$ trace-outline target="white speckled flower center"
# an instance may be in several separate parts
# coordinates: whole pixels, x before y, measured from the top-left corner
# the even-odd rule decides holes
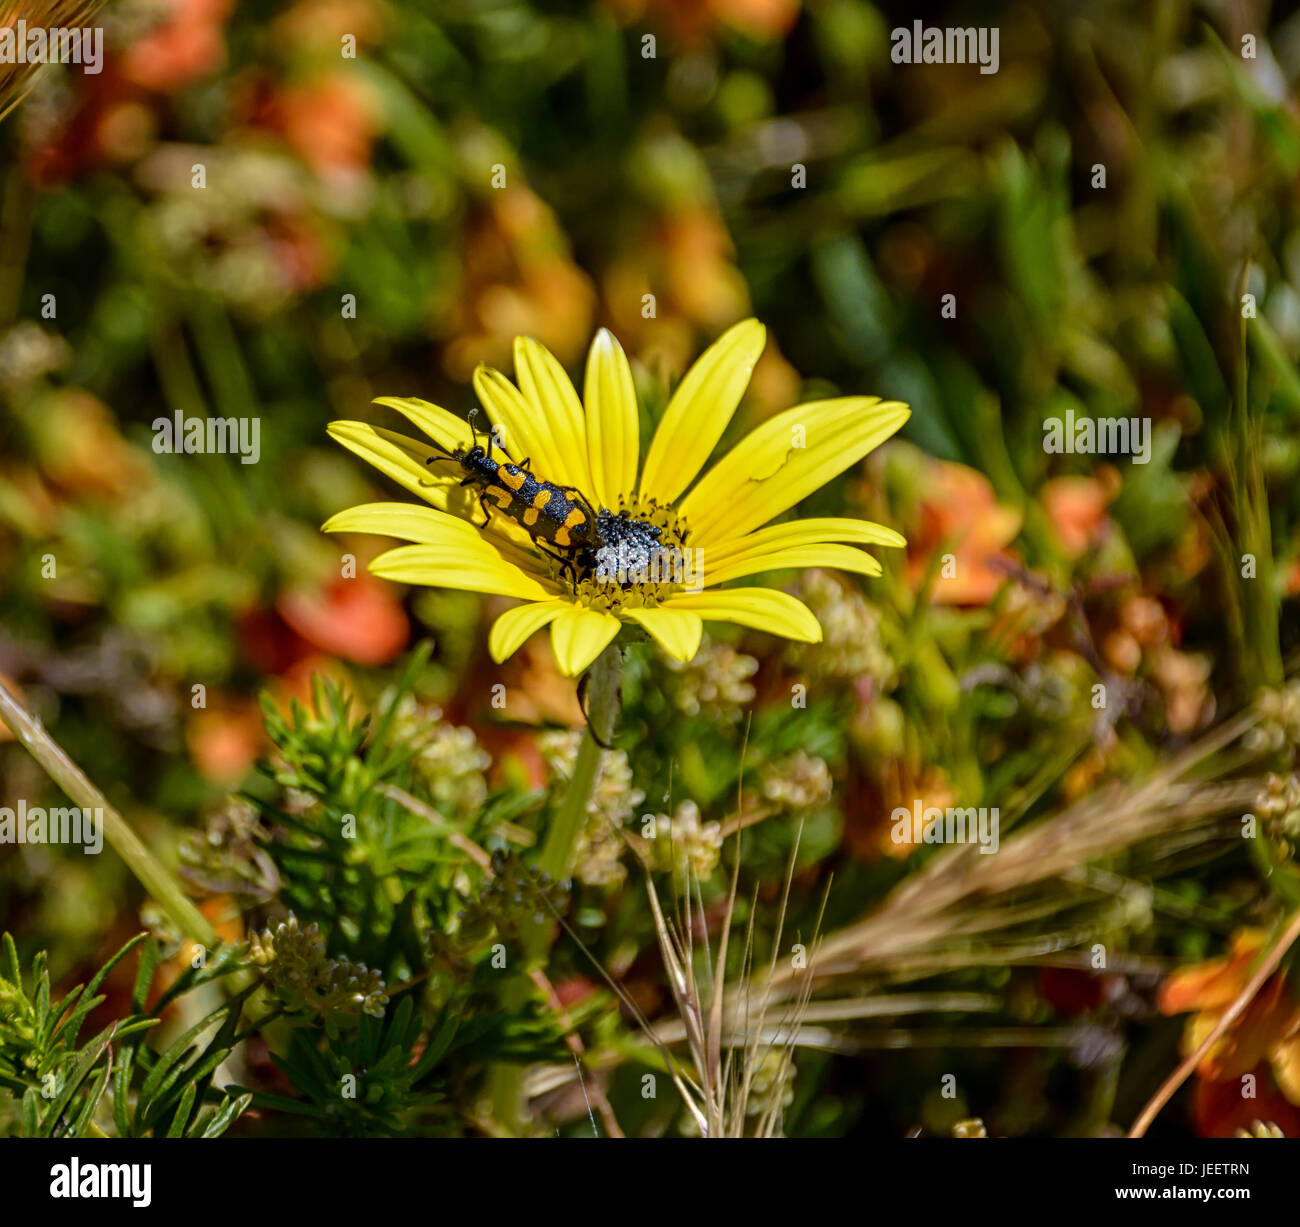
[[[615,614],[626,608],[654,608],[676,592],[700,587],[697,554],[686,545],[687,533],[683,523],[673,510],[648,499],[628,505],[621,504],[618,512],[603,507],[597,514],[597,544],[585,553],[570,578],[575,598],[592,609]]]

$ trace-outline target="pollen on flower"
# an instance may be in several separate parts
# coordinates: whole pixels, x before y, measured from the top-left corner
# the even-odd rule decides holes
[[[626,512],[614,513],[604,509],[597,516],[597,531],[600,544],[594,551],[596,581],[604,583],[613,582],[625,587],[634,582],[637,576],[651,577],[658,551],[663,548],[661,527],[642,519],[634,518]]]
[[[580,554],[569,575],[575,596],[589,608],[617,615],[622,609],[655,607],[672,594],[699,582],[699,562],[686,545],[688,534],[684,523],[673,510],[650,499],[627,505],[621,500],[618,511],[602,507],[597,514],[595,543]]]

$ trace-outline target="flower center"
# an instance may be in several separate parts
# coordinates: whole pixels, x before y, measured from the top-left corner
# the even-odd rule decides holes
[[[577,556],[568,577],[576,597],[591,608],[616,614],[623,608],[655,607],[674,592],[696,585],[699,571],[691,549],[685,545],[687,530],[674,511],[649,499],[613,510],[603,507],[597,513],[594,542]]]

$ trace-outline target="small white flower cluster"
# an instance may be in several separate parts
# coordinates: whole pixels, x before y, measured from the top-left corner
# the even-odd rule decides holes
[[[705,714],[715,719],[734,723],[756,695],[750,680],[757,671],[758,663],[755,658],[738,652],[730,646],[713,642],[706,635],[695,658],[686,664],[669,659],[665,661],[669,670],[669,690],[675,706],[684,714],[690,716]]]
[[[479,744],[472,729],[443,722],[440,708],[421,704],[408,693],[399,700],[394,718],[394,732],[398,739],[408,739],[419,748],[415,763],[433,802],[440,810],[456,813],[470,812],[483,804],[488,791],[485,773],[492,759]],[[390,699],[386,695],[380,702],[381,707]]]
[[[812,570],[801,576],[799,592],[823,628],[823,642],[813,651],[793,645],[787,650],[791,658],[806,662],[823,675],[853,680],[871,678],[880,692],[889,692],[897,683],[897,668],[882,643],[882,616],[878,609],[836,576],[824,570]]]
[[[688,869],[690,874],[702,881],[710,877],[717,867],[723,841],[721,826],[717,821],[701,821],[699,807],[694,801],[684,800],[676,806],[673,816],[655,815],[655,838],[650,847],[651,867],[664,872]]]
[[[587,821],[579,835],[574,873],[579,880],[590,885],[617,885],[627,876],[621,857],[625,846],[619,831],[644,799],[644,793],[633,786],[631,769],[626,754],[620,750],[602,751],[596,777],[587,807]],[[545,733],[538,743],[554,782],[568,781],[572,775],[582,735],[577,730]]]
[[[760,775],[763,797],[769,802],[788,810],[808,810],[823,807],[830,802],[833,791],[832,777],[825,761],[802,750],[767,764],[761,769]]]

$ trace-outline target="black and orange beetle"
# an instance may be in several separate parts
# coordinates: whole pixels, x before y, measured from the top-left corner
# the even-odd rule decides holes
[[[596,516],[587,500],[575,487],[559,485],[540,479],[532,473],[527,459],[518,464],[493,459],[489,449],[476,442],[470,447],[447,451],[446,458],[458,463],[464,473],[461,485],[477,489],[480,504],[489,518],[493,507],[520,525],[540,544],[553,546],[552,556],[568,567],[596,543]],[[443,457],[430,457],[430,463]],[[470,415],[471,428],[475,414]]]

